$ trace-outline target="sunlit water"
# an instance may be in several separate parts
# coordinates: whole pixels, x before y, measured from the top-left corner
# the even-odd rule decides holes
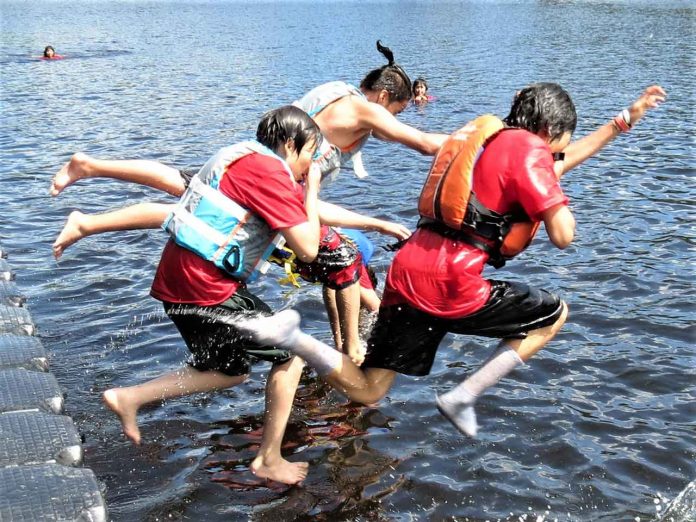
[[[463,2],[245,3],[201,2],[0,2],[2,245],[7,250],[51,358],[52,369],[67,393],[67,407],[85,436],[86,462],[101,480],[113,520],[291,520],[655,520],[682,491],[681,506],[669,510],[682,520],[693,520],[696,437],[693,268],[695,6],[692,2],[512,1]],[[244,386],[221,393],[183,398],[141,412],[144,445],[136,449],[123,439],[116,418],[101,407],[100,394],[107,387],[135,384],[178,367],[187,355],[182,340],[148,292],[165,237],[162,231],[140,231],[91,237],[72,247],[58,264],[51,258],[51,244],[71,209],[96,212],[150,199],[169,200],[155,191],[109,181],[79,183],[54,200],[47,196],[51,175],[78,149],[103,158],[154,158],[176,165],[199,165],[221,146],[249,137],[263,111],[293,100],[317,83],[338,78],[354,82],[383,62],[373,43],[380,37],[413,78],[425,75],[437,100],[424,108],[408,108],[401,119],[420,128],[451,132],[483,111],[504,115],[515,90],[534,80],[558,81],[572,93],[579,115],[578,137],[609,119],[648,85],[658,82],[669,91],[669,102],[563,181],[579,223],[575,245],[561,253],[540,238],[524,255],[494,276],[519,279],[560,292],[570,303],[571,317],[563,332],[544,351],[486,395],[479,405],[480,438],[465,441],[434,409],[433,395],[454,385],[488,354],[490,340],[447,336],[429,378],[400,378],[386,400],[371,408],[352,408],[307,375],[287,435],[286,453],[291,460],[310,460],[310,474],[302,488],[260,483],[245,470],[259,442],[266,367],[260,366]],[[368,180],[358,181],[348,171],[324,196],[355,209],[415,226],[415,200],[428,167],[428,159],[399,146],[374,142],[365,149]],[[299,292],[277,285],[277,273],[254,287],[276,309],[292,306],[302,311],[308,331],[330,340],[318,287],[306,286]],[[68,58],[53,63],[32,59],[49,43]],[[378,249],[374,264],[382,280],[391,255]]]

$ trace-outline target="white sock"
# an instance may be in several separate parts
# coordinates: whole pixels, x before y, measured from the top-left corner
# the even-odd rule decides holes
[[[296,335],[300,332],[300,316],[298,312],[292,309],[288,309],[270,316],[258,316],[253,318],[235,319],[230,323],[241,330],[248,332],[257,343],[264,345],[290,349],[290,345],[294,344]]]
[[[304,360],[317,371],[319,376],[324,376],[341,367],[343,355],[328,345],[301,331],[299,327],[300,321],[300,315],[294,310],[285,310],[272,316],[241,320],[234,323],[236,327],[249,333],[255,341],[260,344],[279,347],[289,350]]]
[[[343,354],[332,347],[324,343],[301,331],[298,331],[294,345],[287,348],[298,356],[306,361],[310,366],[314,368],[319,376],[325,376],[341,368],[343,361]]]
[[[495,384],[523,362],[517,353],[508,344],[502,343],[480,368],[464,381],[448,392],[437,397],[436,402],[441,413],[464,434],[471,437],[475,437],[478,429],[474,407],[474,403],[484,391]]]

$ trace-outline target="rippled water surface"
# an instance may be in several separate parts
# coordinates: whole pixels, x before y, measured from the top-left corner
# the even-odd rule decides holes
[[[695,10],[693,2],[612,1],[324,2],[0,2],[0,120],[1,240],[51,356],[52,369],[67,393],[67,407],[85,436],[87,461],[104,485],[113,520],[603,520],[655,520],[682,491],[677,518],[693,520],[696,438],[693,266],[694,220]],[[579,113],[578,137],[606,121],[648,85],[659,82],[669,91],[669,102],[563,181],[578,221],[577,241],[567,251],[557,251],[542,240],[495,277],[520,279],[560,292],[571,304],[571,318],[561,334],[543,352],[488,393],[479,405],[480,438],[465,441],[434,409],[433,395],[456,384],[488,354],[490,340],[447,336],[429,378],[399,378],[389,397],[373,408],[352,408],[309,375],[303,381],[284,449],[291,460],[310,460],[310,475],[301,488],[261,483],[245,470],[260,440],[265,367],[260,366],[244,386],[221,393],[183,398],[141,411],[144,444],[136,449],[122,438],[117,420],[102,408],[99,394],[107,387],[135,384],[178,367],[187,354],[183,342],[148,292],[165,237],[161,231],[137,231],[91,237],[70,248],[58,264],[51,258],[51,244],[71,209],[96,212],[150,199],[167,200],[166,196],[141,187],[106,180],[78,183],[53,200],[47,195],[51,176],[76,150],[107,158],[150,158],[181,166],[199,165],[219,147],[250,136],[262,111],[293,100],[318,83],[336,78],[358,83],[367,71],[384,63],[373,46],[380,37],[413,78],[425,75],[437,100],[424,108],[409,108],[400,118],[422,129],[451,132],[483,111],[504,115],[515,90],[535,80],[558,81],[571,92]],[[328,199],[369,214],[415,224],[415,200],[428,167],[428,159],[403,147],[375,142],[366,146],[365,163],[372,176],[361,182],[348,173],[325,194]],[[294,306],[302,310],[309,331],[330,339],[317,286],[295,291],[277,285],[274,275],[255,288],[275,308]],[[49,43],[68,58],[51,63],[33,59]],[[374,264],[383,281],[390,254],[379,250]]]

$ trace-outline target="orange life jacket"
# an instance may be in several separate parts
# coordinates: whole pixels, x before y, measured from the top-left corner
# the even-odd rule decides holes
[[[474,166],[489,141],[506,127],[504,123],[494,115],[484,115],[475,119],[451,135],[441,147],[434,160],[420,195],[418,208],[421,218],[417,226],[434,230],[442,235],[466,242],[488,253],[489,257],[488,263],[497,268],[502,267],[506,261],[523,251],[531,242],[541,223],[532,221],[523,213],[512,213],[500,214],[485,207],[472,191]]]

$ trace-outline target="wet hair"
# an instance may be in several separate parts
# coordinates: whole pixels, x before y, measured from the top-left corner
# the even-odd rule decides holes
[[[51,46],[50,45],[45,47],[43,54],[44,57],[48,57],[48,54],[49,50],[54,52],[53,53],[55,54],[55,49]]]
[[[525,129],[535,134],[544,130],[552,141],[560,138],[567,132],[571,133],[575,130],[577,122],[577,114],[570,95],[559,85],[554,83],[537,83],[524,88],[515,96],[508,116],[503,120],[508,126]]]
[[[287,105],[270,111],[264,114],[257,128],[256,138],[259,142],[274,151],[278,151],[289,139],[293,139],[295,150],[299,153],[307,143],[316,142],[317,148],[321,143],[322,137],[320,129],[307,113],[297,107],[291,105]]]
[[[389,94],[389,102],[410,100],[412,93],[411,81],[407,74],[399,65],[394,62],[394,57],[392,51],[387,47],[382,46],[381,41],[377,40],[377,50],[388,60],[388,64],[369,72],[361,82],[360,87],[364,90],[375,91],[386,90]]]
[[[425,79],[421,77],[418,77],[413,83],[413,94],[415,97],[416,93],[416,88],[420,85],[424,85],[425,89],[427,93],[428,87],[427,83]]]

